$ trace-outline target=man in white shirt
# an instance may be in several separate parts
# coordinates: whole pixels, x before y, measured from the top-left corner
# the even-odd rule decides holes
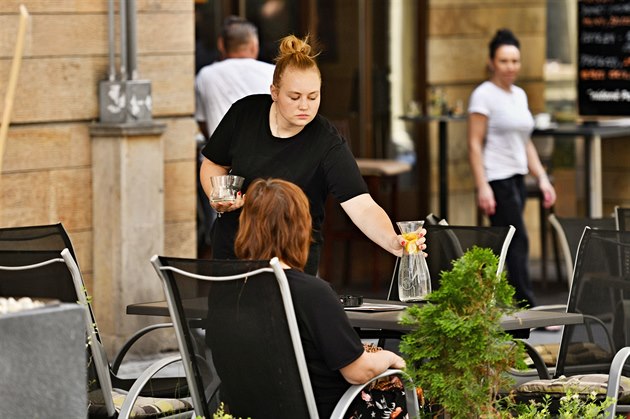
[[[229,16],[225,21],[222,33],[217,42],[217,46],[222,55],[223,60],[204,67],[199,72],[196,78],[195,88],[196,92],[196,106],[195,117],[206,140],[208,140],[231,105],[238,100],[248,95],[269,93],[273,77],[274,65],[256,60],[259,50],[258,33],[256,27],[245,19],[235,16]]]

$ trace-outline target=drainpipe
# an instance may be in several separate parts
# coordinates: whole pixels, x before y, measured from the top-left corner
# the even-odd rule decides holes
[[[127,75],[129,80],[135,80],[138,78],[137,65],[137,50],[136,23],[137,19],[136,8],[136,0],[126,0],[127,6],[127,19],[126,23],[127,43]]]
[[[120,19],[119,18],[120,26],[120,76],[123,81],[127,80],[127,14],[126,16],[127,8],[126,0],[120,0],[120,5],[119,9]]]
[[[115,80],[115,49],[114,45],[115,41],[115,32],[114,28],[115,24],[114,15],[114,0],[108,0],[108,48],[109,62],[108,79],[110,82]]]

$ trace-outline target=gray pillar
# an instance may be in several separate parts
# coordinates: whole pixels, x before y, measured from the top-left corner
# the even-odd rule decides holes
[[[93,262],[94,288],[91,292],[97,321],[107,350],[110,355],[117,351],[127,337],[140,328],[160,320],[125,315],[126,305],[137,302],[159,300],[164,298],[161,284],[149,262],[151,255],[163,253],[164,239],[164,156],[162,136],[165,130],[165,124],[150,122],[139,124],[95,124],[90,128],[92,139],[93,229]],[[156,336],[154,340],[149,339],[143,347],[148,351],[160,350],[161,340]]]

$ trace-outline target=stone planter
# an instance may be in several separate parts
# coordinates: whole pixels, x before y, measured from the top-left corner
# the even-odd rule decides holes
[[[0,315],[0,417],[13,418],[83,418],[87,417],[87,373],[85,325],[83,308],[76,304],[62,304]]]

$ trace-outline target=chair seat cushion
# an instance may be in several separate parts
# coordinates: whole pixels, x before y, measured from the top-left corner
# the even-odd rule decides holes
[[[556,395],[561,396],[565,394],[569,391],[579,394],[588,394],[595,393],[598,395],[605,395],[607,391],[608,374],[585,374],[568,377],[560,376],[559,378],[546,380],[541,379],[529,381],[518,386],[517,391],[521,393],[542,394]],[[621,404],[630,401],[630,378],[621,376],[617,399]]]
[[[556,365],[557,357],[559,349],[559,343],[547,343],[545,344],[534,345],[534,348],[538,353],[544,362],[547,367],[553,367]],[[533,367],[534,363],[531,357],[526,357],[525,362],[528,367]]]
[[[137,399],[131,413],[130,417],[135,418],[141,418],[146,419],[160,417],[187,411],[192,410],[192,405],[188,400],[182,399],[160,398],[146,397],[140,396]],[[105,405],[91,402],[89,408],[89,417],[106,417]],[[119,412],[127,394],[121,390],[113,390],[112,393],[113,402],[117,412]]]

